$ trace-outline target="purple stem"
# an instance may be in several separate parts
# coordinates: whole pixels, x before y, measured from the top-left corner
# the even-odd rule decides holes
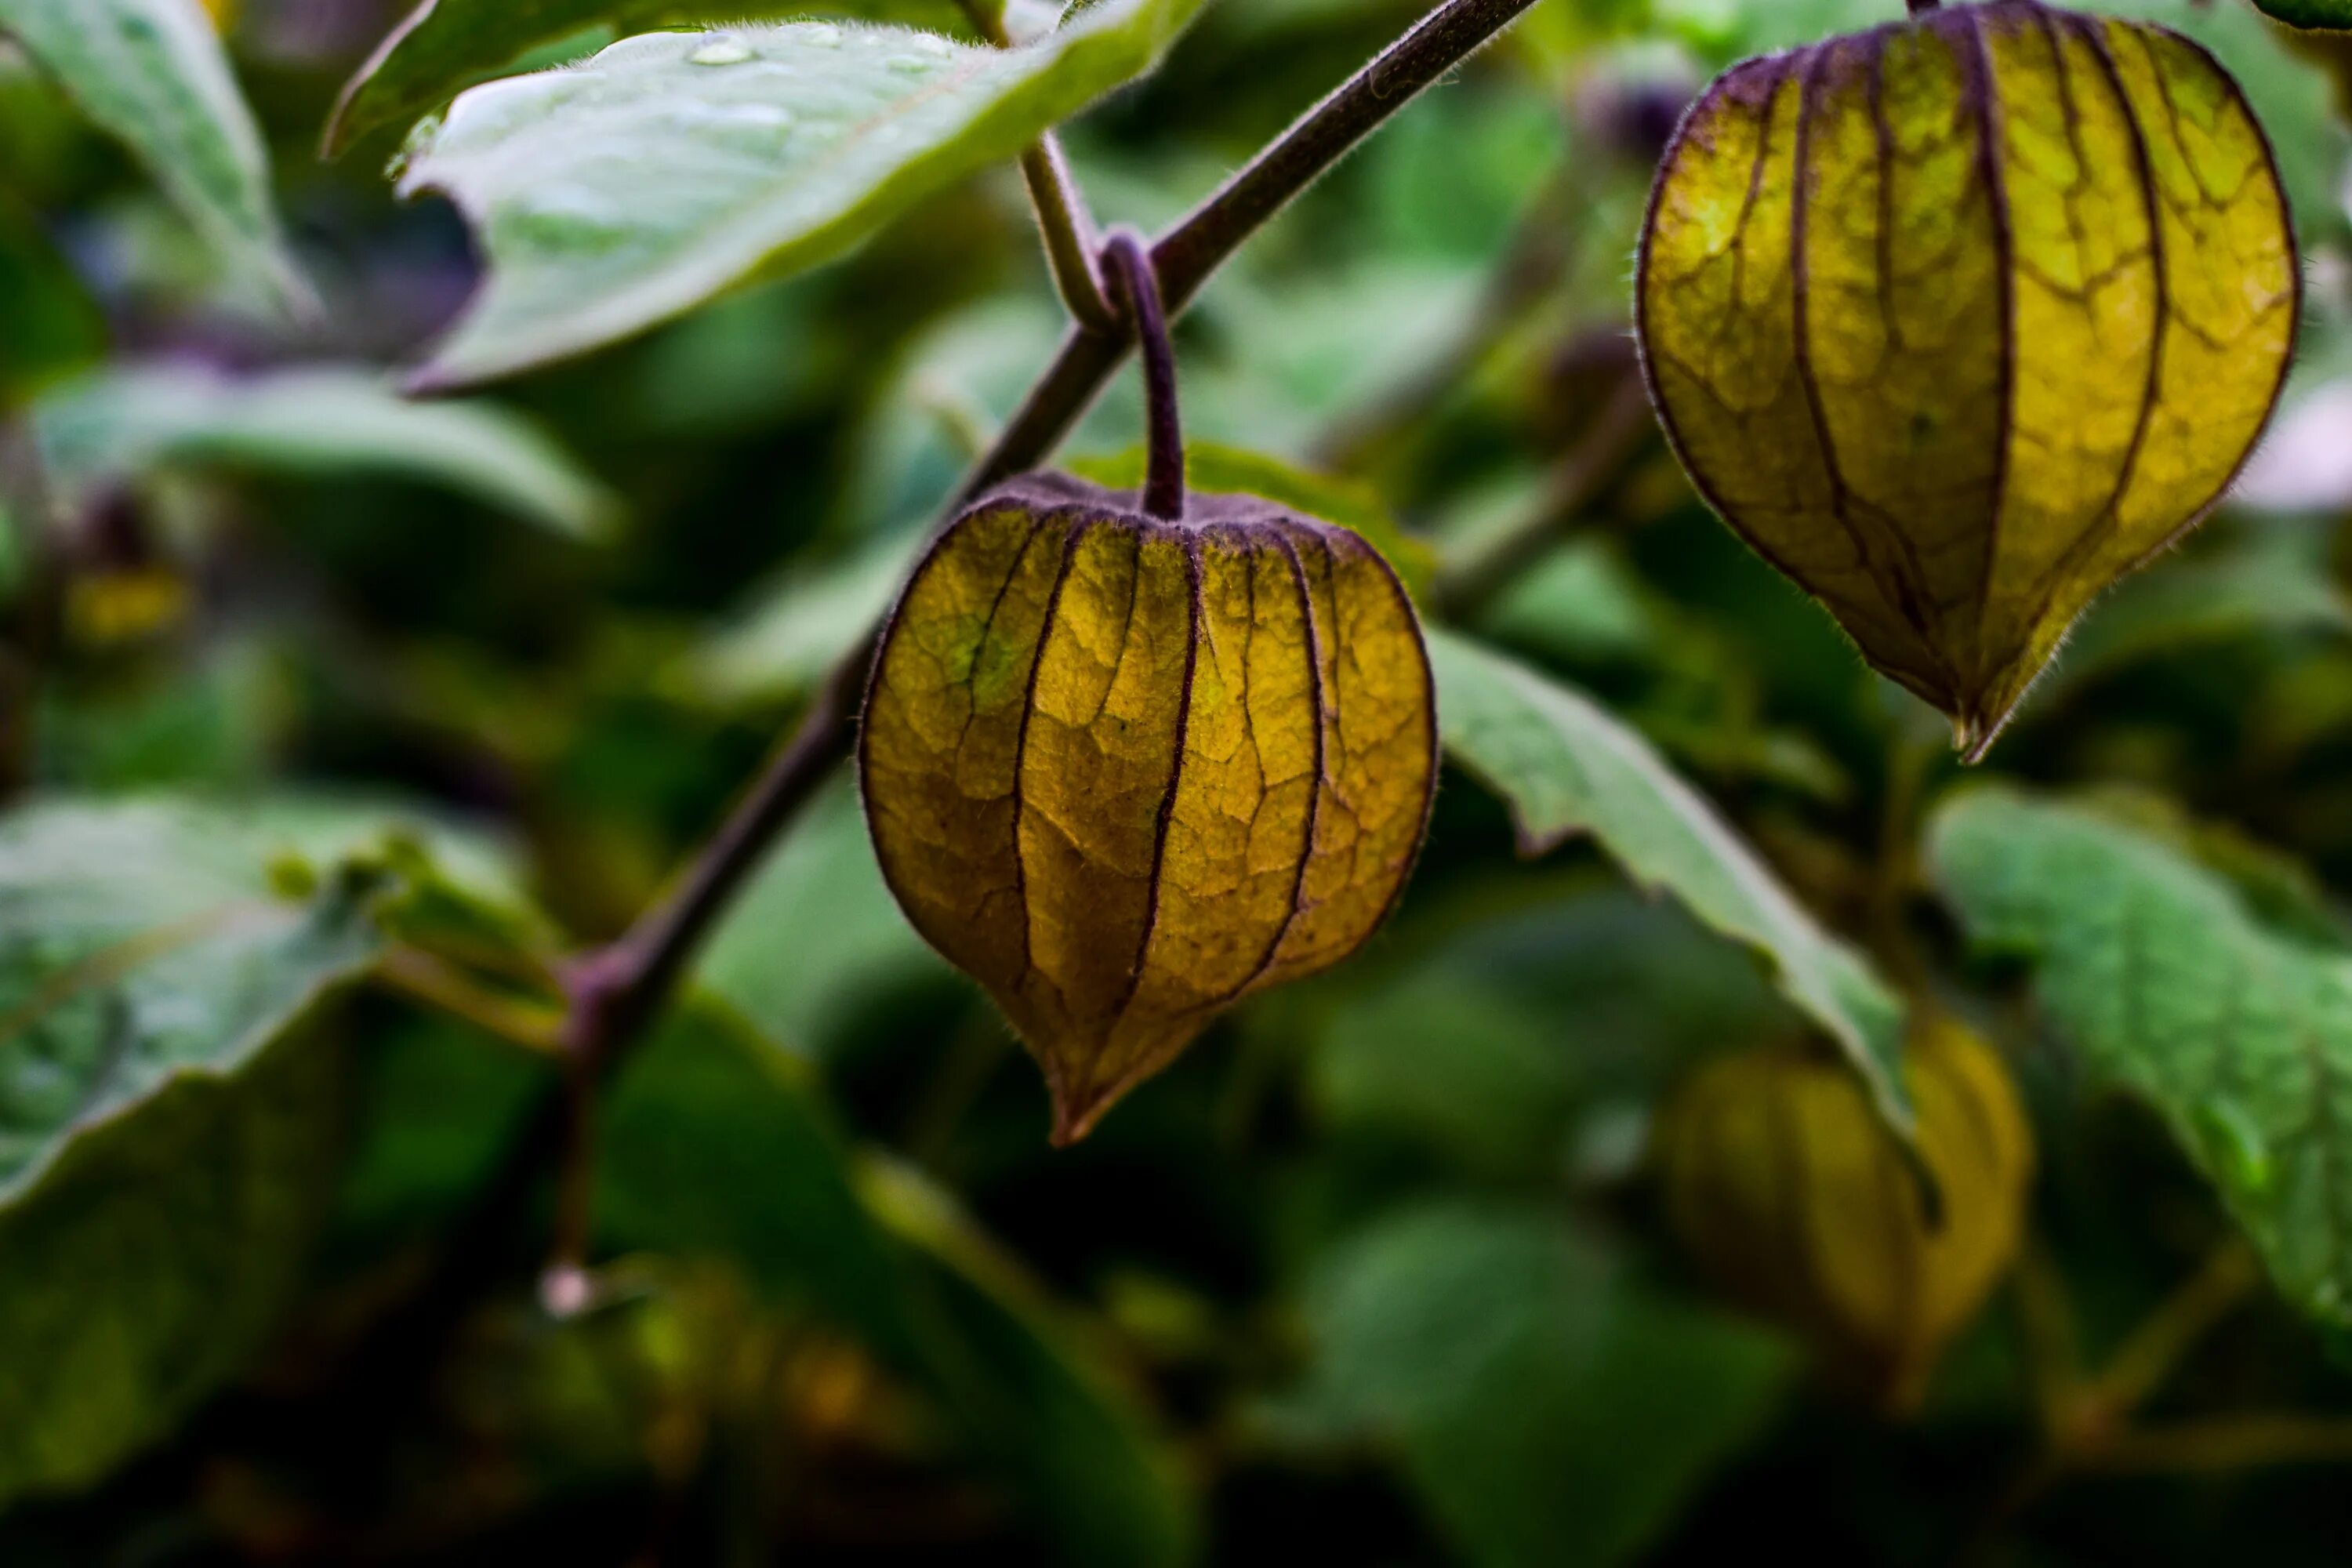
[[[1185,508],[1184,456],[1174,358],[1156,272],[1142,237],[1131,229],[1118,229],[1107,237],[1103,257],[1119,295],[1119,303],[1139,342],[1146,392],[1148,420],[1148,469],[1142,500],[1145,511],[1166,521],[1181,520]]]

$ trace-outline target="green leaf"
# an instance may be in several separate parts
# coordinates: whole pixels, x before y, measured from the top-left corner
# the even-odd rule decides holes
[[[1986,786],[1963,793],[1937,812],[1927,840],[1931,870],[1979,949],[2022,958],[2033,967],[2042,1006],[2095,1075],[2154,1108],[2263,1254],[2282,1290],[2307,1312],[2335,1324],[2352,1323],[2352,958],[2263,922],[2238,887],[2160,838],[2080,807],[2005,788]]]
[[[166,466],[221,466],[304,475],[371,471],[439,484],[565,534],[591,538],[608,530],[618,511],[618,500],[533,423],[489,403],[415,404],[404,399],[377,374],[357,367],[310,367],[234,379],[184,367],[152,366],[110,371],[62,388],[35,408],[35,425],[56,484],[67,494]]]
[[[952,973],[909,926],[882,879],[854,789],[845,776],[826,789],[772,852],[710,942],[698,972],[702,983],[741,1010],[772,1038],[820,1056],[851,1026],[861,1004],[902,995],[910,985]]]
[[[1586,663],[1648,658],[1665,645],[1672,630],[1668,619],[1620,551],[1608,540],[1586,536],[1549,552],[1501,592],[1478,622],[1482,634],[1550,658]]]
[[[334,157],[367,132],[439,106],[465,88],[536,48],[551,46],[603,24],[623,31],[827,15],[899,23],[968,35],[967,12],[959,0],[420,0],[344,85],[323,136],[323,153]]]
[[[1638,1288],[1592,1243],[1547,1211],[1442,1202],[1391,1215],[1340,1247],[1319,1268],[1307,1307],[1316,1350],[1307,1396],[1314,1405],[1392,1444],[1413,1489],[1468,1563],[1486,1568],[1616,1563],[1643,1547],[1706,1474],[1758,1434],[1786,1383],[1790,1359],[1778,1341],[1707,1311],[1660,1300]]]
[[[0,1405],[12,1414],[0,1426],[0,1507],[20,1494],[87,1485],[170,1428],[202,1399],[238,1373],[277,1324],[297,1287],[329,1193],[341,1144],[341,1055],[332,1040],[293,1034],[257,1053],[231,1079],[193,1068],[161,1083],[144,1101],[90,1129],[0,1208]],[[33,1068],[12,1040],[0,1042],[0,1114],[12,1110],[10,1079]]]
[[[845,1152],[820,1113],[801,1068],[706,995],[689,1000],[622,1071],[605,1108],[599,1227],[606,1245],[721,1256],[738,1263],[766,1293],[821,1310],[936,1398],[976,1457],[989,1464],[1072,1563],[1175,1564],[1186,1558],[1185,1515],[1165,1458],[1130,1401],[1087,1363],[1085,1351],[1034,1308],[970,1267],[969,1239],[947,1245],[961,1229],[912,1202],[903,1182],[879,1190],[885,1208],[878,1214],[852,1178]]]
[[[304,1256],[339,1140],[334,1054],[310,1026],[328,996],[362,975],[381,951],[378,917],[395,891],[382,815],[316,805],[241,811],[160,799],[106,805],[46,804],[0,818],[0,1496],[84,1483],[162,1431],[237,1368],[269,1325]]]
[[[0,0],[0,32],[13,36],[98,125],[126,144],[236,272],[258,283],[279,308],[299,313],[311,308],[314,299],[287,249],[270,193],[267,151],[210,20],[194,0]]]
[[[1554,1180],[1575,1136],[1630,1107],[1656,1102],[1690,1063],[1731,1041],[1783,1036],[1800,1022],[1740,951],[1711,936],[1678,907],[1650,900],[1591,869],[1549,876],[1509,870],[1433,908],[1424,906],[1386,940],[1382,963],[1349,973],[1317,1029],[1304,1079],[1309,1104],[1328,1125],[1414,1145],[1482,1176],[1534,1181]]]
[[[102,313],[31,213],[0,195],[0,410],[11,409],[62,377],[80,370],[104,354],[107,326]]]
[[[1016,153],[1038,134],[1149,68],[1203,0],[1102,0],[1057,33],[1007,51],[971,47],[907,29],[814,23],[742,27],[723,33],[645,35],[618,43],[578,67],[506,79],[463,94],[442,124],[415,138],[399,188],[447,194],[472,222],[490,268],[480,293],[416,382],[439,389],[507,374],[609,342],[688,310],[757,272],[798,272],[841,254],[928,195]]]
[[[2252,0],[2265,15],[2292,26],[2306,29],[2335,30],[2352,29],[2352,0]]]
[[[1859,954],[1823,930],[1701,796],[1666,766],[1646,742],[1582,695],[1458,636],[1433,628],[1428,635],[1444,744],[1457,763],[1504,798],[1511,809],[1524,854],[1543,855],[1578,833],[1590,832],[1640,885],[1672,893],[1703,921],[1770,959],[1783,992],[1842,1047],[1890,1126],[1907,1132],[1912,1116],[1898,1072],[1905,1013],[1901,1002]]]
[[[82,1130],[128,1113],[182,1075],[231,1075],[310,1013],[327,993],[362,973],[378,951],[366,876],[333,877],[315,894],[318,879],[294,843],[240,814],[161,800],[105,806],[36,805],[0,820],[0,1205],[15,1200],[39,1181]]]

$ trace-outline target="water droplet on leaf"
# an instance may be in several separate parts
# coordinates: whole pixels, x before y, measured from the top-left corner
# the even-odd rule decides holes
[[[691,63],[706,66],[727,66],[743,63],[756,58],[753,50],[739,39],[720,34],[691,51],[687,58]]]

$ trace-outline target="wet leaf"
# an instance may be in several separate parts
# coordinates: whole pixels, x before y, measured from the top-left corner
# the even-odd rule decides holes
[[[1824,603],[1878,669],[1952,715],[1958,744],[1979,754],[2088,602],[2204,515],[2250,450],[2281,388],[2294,337],[2301,272],[2268,143],[2233,81],[2198,47],[2163,29],[2009,0],[1936,8],[1905,23],[1737,67],[1711,88],[1663,165],[1643,248],[1639,296],[1645,362],[1662,414],[1699,489],[1754,548]]]
[[[140,476],[157,467],[222,467],[297,474],[379,473],[443,485],[560,532],[587,538],[609,530],[618,512],[618,500],[534,423],[487,403],[418,404],[405,400],[376,373],[355,367],[310,367],[232,379],[189,368],[152,366],[111,371],[60,388],[36,408],[35,426],[55,481],[67,493]]]
[[[416,117],[535,48],[556,44],[603,25],[625,34],[666,27],[828,16],[897,22],[948,32],[964,32],[967,13],[958,0],[419,0],[344,85],[323,136],[325,154],[334,157],[373,130]]]
[[[233,270],[259,285],[278,308],[299,311],[311,306],[312,297],[288,251],[270,193],[267,151],[210,20],[194,0],[0,0],[0,31],[15,37],[98,125],[128,146]]]
[[[917,931],[989,990],[1040,1061],[1054,1096],[1057,1142],[1080,1138],[1119,1095],[1169,1064],[1219,1012],[1245,995],[1330,967],[1365,942],[1399,895],[1420,844],[1433,785],[1435,737],[1427,667],[1410,599],[1379,554],[1351,532],[1249,496],[1193,496],[1181,521],[1146,517],[1129,495],[1044,475],[1007,486],[961,516],[918,568],[882,639],[861,739],[865,801],[884,873]]]
[[[1964,792],[1937,812],[1928,837],[1931,871],[1979,949],[2027,961],[2044,1011],[2095,1077],[2151,1106],[2260,1248],[2284,1293],[2315,1318],[2352,1323],[2352,957],[2263,921],[2239,888],[2160,838],[2079,806],[2004,787]]]
[[[472,222],[490,268],[480,292],[417,380],[432,389],[479,381],[602,345],[688,310],[753,275],[799,272],[839,255],[923,198],[988,165],[1012,157],[1036,135],[1151,66],[1202,0],[1104,0],[1046,38],[1006,51],[968,47],[906,29],[814,22],[630,37],[578,66],[502,80],[461,95],[444,121],[413,139],[400,190],[447,194]]]
[[[1672,772],[1643,739],[1580,694],[1456,635],[1433,631],[1429,640],[1448,753],[1509,804],[1524,854],[1541,855],[1586,831],[1643,886],[1671,892],[1707,925],[1747,945],[1770,961],[1783,992],[1842,1047],[1883,1120],[1907,1135],[1912,1117],[1899,1078],[1904,1017],[1903,1004],[1860,955],[1822,928],[1694,789]]]

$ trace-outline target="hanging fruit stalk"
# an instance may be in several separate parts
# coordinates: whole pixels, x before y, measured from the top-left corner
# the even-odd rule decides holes
[[[1046,1073],[1057,1143],[1081,1138],[1120,1094],[1167,1065],[1222,1010],[1245,994],[1329,967],[1360,948],[1402,892],[1426,824],[1435,773],[1436,731],[1430,672],[1412,605],[1385,561],[1352,531],[1246,494],[1187,494],[1172,357],[1151,263],[1139,240],[1122,233],[1106,247],[1107,269],[1142,346],[1150,418],[1149,475],[1140,492],[1115,492],[1050,472],[1017,478],[982,498],[951,523],[916,569],[885,629],[868,694],[859,753],[866,815],[885,876],[915,928],[990,991]]]
[[[2233,80],[2200,47],[2163,28],[2015,0],[1919,7],[1908,20],[1732,68],[1694,106],[1660,167],[1643,238],[1636,290],[1639,334],[1655,404],[1685,466],[1706,500],[1758,552],[1824,604],[1876,668],[1944,710],[1972,761],[1989,746],[2072,623],[2097,595],[2200,520],[2242,466],[2278,397],[2294,341],[2301,279],[2288,213],[2265,136]]]

